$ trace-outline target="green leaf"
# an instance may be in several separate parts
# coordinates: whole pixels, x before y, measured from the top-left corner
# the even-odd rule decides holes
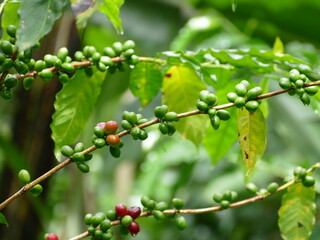
[[[247,175],[252,171],[259,157],[262,156],[266,146],[266,133],[267,135],[266,126],[266,121],[259,107],[256,112],[252,114],[248,112],[245,108],[241,108],[243,109],[238,109],[237,121],[238,127],[238,137],[240,145],[241,150],[247,170]]]
[[[230,120],[227,121],[222,123],[221,124],[217,132],[210,126],[203,140],[203,145],[204,143],[205,148],[212,160],[212,163],[215,164],[223,157],[227,154],[228,151],[233,145],[237,140],[237,113],[236,108],[232,108],[229,112],[231,116]]]
[[[19,9],[20,19],[19,27],[17,33],[17,45],[19,49],[24,50],[29,48],[33,46],[44,36],[51,31],[53,27],[55,22],[59,19],[62,14],[63,9],[65,5],[70,1],[66,0],[49,0],[45,1],[41,0],[35,0],[31,1],[27,0],[22,0],[21,4]]]
[[[124,2],[124,0],[105,0],[103,4],[98,9],[98,10],[106,15],[110,20],[115,28],[116,28],[117,32],[121,32],[123,31],[120,16],[120,8]]]
[[[80,29],[84,29],[86,26],[88,21],[94,13],[96,10],[96,6],[92,6],[94,7],[91,7],[82,12],[78,13],[76,16],[76,20],[77,28]]]
[[[278,222],[281,233],[284,240],[304,240],[308,239],[312,232],[315,222],[316,205],[315,204],[315,191],[313,186],[308,188],[303,186],[302,183],[298,183],[288,188],[288,192],[282,196],[282,203],[280,208],[278,212],[279,216]]]
[[[4,30],[10,25],[13,25],[18,26],[19,18],[18,14],[17,13],[20,6],[20,2],[16,1],[12,2],[8,2],[5,7],[4,10],[1,21],[1,26],[3,30]],[[7,33],[8,32],[4,31],[2,33],[2,38],[3,40],[7,40],[11,38],[10,37]]]
[[[0,212],[0,224],[5,224],[8,228],[9,225],[4,215]]]
[[[273,47],[273,53],[277,55],[281,55],[284,54],[284,46],[280,38],[278,37],[277,36],[274,44]]]
[[[185,66],[172,66],[166,73],[163,82],[163,102],[168,105],[170,111],[174,111],[178,113],[194,110],[196,109],[196,100],[198,99],[200,90],[207,89],[197,74],[193,69]],[[202,140],[209,124],[209,120],[207,116],[199,115],[180,119],[176,124],[177,129],[183,137],[190,140],[198,146]]]
[[[144,107],[151,102],[153,98],[157,95],[162,85],[162,74],[160,70],[160,66],[156,64],[152,63],[141,62],[135,66],[135,68],[131,71],[130,80],[130,89],[135,96],[139,98],[142,106]]]
[[[54,104],[55,110],[53,117],[53,121],[51,125],[52,137],[55,143],[55,154],[59,162],[61,157],[60,148],[64,145],[69,145],[74,143],[83,131],[88,120],[95,106],[98,97],[100,93],[102,84],[104,80],[105,74],[98,71],[95,71],[92,77],[88,78],[83,70],[78,70],[74,76],[64,85],[60,92],[56,95],[56,99]]]

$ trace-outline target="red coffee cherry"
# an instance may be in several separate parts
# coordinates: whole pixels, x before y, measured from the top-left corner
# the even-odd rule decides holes
[[[116,133],[116,132],[118,129],[118,123],[115,121],[109,121],[105,124],[104,128],[103,128],[107,135],[108,134],[112,134]]]
[[[132,236],[136,236],[139,232],[140,231],[140,227],[138,223],[134,221],[127,227],[127,228]]]
[[[116,214],[121,217],[122,217],[128,214],[128,212],[127,207],[123,204],[119,203],[121,204],[117,204],[115,207]]]
[[[46,240],[59,240],[59,239],[57,235],[53,233],[49,233],[46,238]]]
[[[135,219],[140,216],[141,212],[141,208],[136,206],[132,206],[134,207],[130,207],[128,210],[127,214],[129,215],[134,219]]]

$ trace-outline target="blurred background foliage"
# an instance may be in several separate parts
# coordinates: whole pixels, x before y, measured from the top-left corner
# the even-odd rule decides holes
[[[306,167],[318,161],[320,153],[319,114],[301,104],[299,100],[283,95],[268,100],[269,115],[267,120],[268,140],[266,152],[257,165],[255,172],[250,179],[245,178],[240,156],[238,143],[234,145],[221,160],[213,164],[203,147],[197,148],[190,142],[181,138],[178,134],[170,138],[160,135],[156,128],[149,128],[149,139],[141,143],[124,136],[125,145],[120,159],[113,159],[106,149],[97,150],[90,164],[90,174],[82,174],[72,165],[59,172],[45,183],[45,193],[38,198],[32,198],[28,194],[6,208],[5,213],[10,224],[9,228],[0,225],[0,235],[2,240],[17,239],[41,239],[44,232],[55,232],[63,239],[68,239],[84,231],[83,217],[87,212],[107,211],[120,201],[129,205],[140,205],[140,196],[147,195],[161,201],[168,201],[176,196],[185,200],[186,208],[199,208],[213,205],[212,196],[215,192],[222,192],[228,189],[238,191],[241,198],[250,197],[244,190],[247,181],[252,181],[262,188],[272,181],[280,181],[291,173],[296,164]],[[142,56],[153,56],[159,52],[169,50],[195,50],[205,47],[218,48],[241,48],[256,47],[260,49],[271,49],[277,36],[284,42],[285,51],[312,64],[315,69],[319,69],[320,26],[320,2],[312,0],[255,1],[249,0],[238,0],[236,11],[232,11],[231,1],[219,0],[136,0],[125,2],[121,10],[124,35],[118,35],[106,17],[98,12],[94,14],[83,31],[76,33],[71,14],[67,12],[57,25],[56,30],[44,39],[39,57],[64,45],[76,50],[86,45],[94,45],[99,50],[117,40],[133,39],[137,46],[137,53]],[[52,151],[53,147],[49,127],[54,95],[60,86],[39,84],[29,91],[19,90],[14,99],[10,103],[0,102],[0,189],[2,201],[20,187],[16,179],[17,172],[22,168],[30,169],[33,177],[38,176],[56,164]],[[187,216],[187,229],[181,232],[168,221],[159,223],[152,219],[140,219],[141,231],[135,239],[160,240],[164,239],[269,240],[281,239],[277,224],[277,212],[281,202],[281,193],[263,201],[221,212]],[[162,103],[160,95],[144,109],[128,89],[129,71],[107,76],[96,108],[80,140],[90,146],[93,127],[97,122],[112,120],[120,121],[123,110],[140,111],[147,117],[152,117],[154,107]],[[318,212],[316,226],[310,239],[319,239],[320,233],[319,226],[320,217]],[[276,82],[270,79],[270,91],[277,88]],[[315,178],[320,181],[320,174],[316,171]],[[65,25],[66,18],[71,20],[71,24]],[[123,239],[118,234],[114,239]]]

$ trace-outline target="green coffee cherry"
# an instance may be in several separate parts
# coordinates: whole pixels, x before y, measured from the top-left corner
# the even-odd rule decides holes
[[[93,227],[96,227],[100,225],[102,221],[106,218],[106,215],[104,213],[100,212],[96,213],[91,219],[91,223]]]
[[[268,192],[271,193],[275,192],[278,188],[279,187],[278,183],[274,182],[273,182],[269,184],[267,188]]]
[[[218,97],[212,93],[209,93],[207,97],[206,96],[206,100],[205,102],[210,106],[214,106],[218,104]]]
[[[96,228],[92,226],[88,226],[87,230],[89,234],[94,235]]]
[[[103,49],[103,54],[111,58],[116,57],[117,55],[114,49],[110,47],[107,47]]]
[[[166,125],[168,128],[168,133],[166,133],[170,136],[171,136],[176,132],[176,128],[173,122],[167,122]]]
[[[251,89],[247,92],[247,100],[251,100],[254,99],[259,96],[262,92],[262,88],[258,86],[256,87],[255,87]]]
[[[41,193],[43,189],[41,185],[39,184],[36,185],[30,189],[30,193],[35,197],[41,194]]]
[[[83,162],[79,163],[77,163],[77,166],[80,171],[84,173],[88,173],[90,170],[89,166],[85,163]]]
[[[232,195],[231,191],[229,190],[228,190],[224,192],[223,195],[223,200],[231,201]]]
[[[62,62],[64,62],[69,53],[68,49],[66,47],[62,47],[64,48],[60,48],[58,51],[57,56]]]
[[[295,86],[298,88],[304,87],[303,86],[304,84],[303,80],[299,79],[295,82]]]
[[[156,202],[154,200],[151,199],[147,202],[146,206],[149,211],[150,211],[154,210],[156,206]]]
[[[104,220],[100,223],[100,227],[103,232],[105,232],[109,229],[111,228],[111,224],[110,220],[106,219]]]
[[[217,110],[215,108],[211,108],[208,110],[208,114],[210,118],[210,119],[214,117],[217,113]]]
[[[18,176],[19,179],[22,183],[27,184],[29,183],[31,179],[30,176],[29,172],[27,170],[23,169],[19,171]]]
[[[135,127],[133,127],[130,131],[130,133],[135,141],[136,140],[139,138],[141,131],[141,129],[137,126]]]
[[[108,210],[106,214],[107,218],[111,221],[113,221],[117,219],[117,216],[115,211],[113,210]]]
[[[68,75],[68,74],[60,72],[58,78],[59,81],[63,84],[67,83],[70,79]]]
[[[237,97],[234,102],[234,103],[237,108],[242,108],[245,104],[246,102],[244,97]]]
[[[209,94],[209,91],[207,90],[202,90],[199,94],[199,98],[201,101],[206,102],[206,99]]]
[[[8,74],[5,79],[4,82],[4,86],[5,84],[6,88],[10,89],[15,87],[18,83],[18,80],[14,75]]]
[[[305,93],[309,95],[310,96],[311,96],[315,95],[318,91],[318,90],[317,86],[310,86],[305,88],[303,89],[305,89]]]
[[[200,112],[204,112],[203,113],[207,111],[208,109],[208,104],[206,102],[199,100],[198,100],[196,104],[196,106]]]
[[[44,59],[45,63],[49,66],[53,66],[54,65],[56,61],[56,57],[50,54],[46,54],[44,57]]]
[[[98,70],[102,72],[105,72],[107,69],[106,65],[104,65],[104,64],[100,62],[96,65]]]
[[[294,82],[300,79],[300,72],[296,69],[292,69],[289,73],[289,79],[293,82]]]
[[[157,118],[161,119],[165,117],[165,115],[168,111],[168,106],[166,105],[163,105],[155,107],[154,112],[154,113],[156,117]]]
[[[92,58],[92,62],[97,63],[100,61],[101,55],[99,52],[95,52],[94,54],[93,52]]]
[[[135,42],[131,40],[126,40],[128,41],[124,42],[122,47],[124,52],[125,50],[126,52],[126,50],[135,48]]]
[[[219,193],[215,193],[213,196],[213,200],[217,203],[220,203],[223,199],[223,194]]]
[[[35,71],[40,72],[44,69],[46,68],[46,63],[44,61],[40,60],[39,60],[35,62],[35,66],[34,67]]]
[[[310,98],[307,93],[303,93],[300,97],[300,99],[305,106],[308,106],[310,103]]]
[[[118,158],[120,157],[121,152],[119,148],[115,147],[110,147],[109,150],[110,153],[113,157]]]
[[[151,200],[148,196],[142,196],[140,201],[143,206],[146,207],[147,207],[148,202]]]
[[[93,158],[93,154],[91,153],[87,153],[85,156],[85,161],[89,161]]]
[[[258,109],[259,105],[258,101],[252,100],[247,102],[246,101],[245,108],[251,113],[253,113]]]
[[[70,73],[74,72],[75,68],[71,63],[63,63],[61,66],[64,72],[69,73]]]
[[[168,126],[164,123],[160,123],[159,125],[159,129],[162,134],[165,135],[168,133]]]
[[[136,113],[132,112],[128,112],[130,113],[127,113],[126,118],[127,121],[132,125],[136,124],[138,119],[137,120],[137,116]]]
[[[220,205],[222,209],[226,209],[229,208],[230,204],[231,203],[227,200],[222,200],[220,203]]]
[[[230,115],[228,111],[221,109],[222,110],[218,110],[216,114],[220,119],[221,120],[225,121],[230,119]]]
[[[213,128],[213,129],[217,130],[220,126],[220,118],[218,116],[214,116],[211,120],[211,124]]]
[[[84,144],[81,142],[80,142],[76,144],[74,148],[74,152],[82,152],[85,148]]]
[[[84,221],[86,225],[90,225],[91,223],[91,222],[93,215],[90,213],[89,213],[85,215],[84,220]]]
[[[144,118],[140,119],[137,121],[138,126],[139,125],[144,124],[144,123],[148,122],[148,119]]]
[[[130,59],[130,62],[129,63],[133,65],[135,65],[139,63],[139,61],[140,61],[138,56],[136,55],[132,55]]]
[[[93,143],[97,148],[101,148],[105,146],[106,144],[106,140],[103,138],[98,138],[96,139],[95,139]]]
[[[172,203],[174,207],[174,208],[179,210],[183,208],[184,204],[183,200],[178,198],[174,198],[172,199]]]
[[[239,96],[243,97],[246,96],[247,92],[248,91],[246,87],[243,83],[240,83],[236,85],[235,88],[235,93]]]
[[[227,95],[227,97],[228,101],[233,102],[238,98],[238,95],[237,94],[233,92],[229,92]]]
[[[84,54],[82,54],[84,53],[80,51],[76,51],[74,55],[75,59],[76,60],[80,62],[84,60],[85,58]]]
[[[0,91],[0,96],[5,100],[10,100],[12,98],[13,94],[11,90],[7,89],[2,89],[4,90]]]
[[[5,61],[6,57],[3,53],[0,53],[0,64],[1,64]]]
[[[163,211],[169,208],[168,203],[164,202],[158,202],[155,207],[156,210]]]
[[[102,56],[100,59],[100,62],[107,66],[112,66],[114,64],[110,57],[106,56]]]
[[[144,140],[148,138],[148,133],[143,129],[142,128],[139,135],[139,139],[142,140]]]
[[[12,55],[13,51],[13,49],[12,44],[8,41],[5,40],[0,42],[0,47],[2,51],[4,54],[9,56]]]
[[[125,50],[125,52],[123,54],[124,57],[127,58],[131,58],[131,57],[134,53],[135,51],[132,49],[127,49],[129,50]]]
[[[124,215],[126,216],[122,217],[121,222],[121,224],[125,226],[126,227],[127,227],[133,222],[133,218],[129,215]]]
[[[123,50],[123,46],[121,42],[114,42],[112,45],[112,49],[114,50],[117,55],[120,55],[121,54]]]
[[[50,81],[53,77],[53,72],[51,70],[47,69],[43,69],[39,74],[39,75],[44,82],[46,82]]]
[[[105,133],[104,132],[103,128],[100,126],[95,126],[94,129],[94,134],[99,138],[104,138]]]
[[[88,58],[92,56],[96,51],[96,48],[93,46],[85,46],[83,49],[83,53],[86,58]]]
[[[80,152],[75,152],[72,156],[73,160],[76,162],[84,162],[85,159],[84,154],[83,154]]]
[[[3,64],[2,65],[3,68],[7,70],[8,70],[13,67],[14,61],[10,58],[6,58]]]
[[[9,25],[6,30],[6,31],[9,36],[14,38],[16,35],[17,27],[14,25]]]
[[[258,191],[258,187],[253,183],[248,183],[246,186],[246,190],[250,193],[256,194]]]
[[[290,89],[292,86],[292,84],[288,78],[280,78],[279,83],[280,87],[285,90]]]
[[[297,88],[295,91],[295,92],[300,98],[305,92],[304,88]]]
[[[95,238],[100,239],[101,239],[103,232],[101,229],[96,229],[93,235],[94,235]]]
[[[186,227],[186,220],[183,216],[179,215],[175,218],[175,223],[176,227],[180,230],[184,230]]]
[[[231,202],[233,202],[237,200],[238,198],[238,193],[234,191],[231,191]]]
[[[66,157],[71,157],[73,155],[74,151],[70,146],[66,145],[64,145],[63,147],[62,145],[61,151],[62,155],[64,155]]]
[[[29,89],[31,88],[34,82],[34,78],[32,77],[27,77],[23,79],[23,83],[24,89],[28,90]]]
[[[125,120],[124,119],[121,123],[122,128],[126,130],[130,130],[132,127],[131,123],[129,121]]]
[[[152,212],[154,213],[153,214],[155,218],[159,221],[161,221],[165,219],[165,215],[162,211],[156,210]]]
[[[266,197],[269,193],[267,189],[263,188],[261,190],[260,188],[258,195],[262,195],[260,196]]]
[[[311,176],[304,176],[306,177],[302,180],[302,184],[306,187],[310,187],[314,186],[315,182],[315,179]]]
[[[179,118],[177,113],[175,112],[167,112],[165,115],[165,120],[167,121],[171,121],[169,122],[174,121],[179,121]]]
[[[28,66],[23,62],[18,60],[15,60],[13,63],[13,65],[17,72],[22,75],[26,74],[29,70]]]
[[[250,85],[249,81],[245,80],[242,80],[240,83],[245,85],[247,89],[250,89]]]

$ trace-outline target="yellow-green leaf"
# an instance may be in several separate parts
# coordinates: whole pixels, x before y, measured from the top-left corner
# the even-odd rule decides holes
[[[260,156],[262,156],[266,146],[266,122],[264,117],[259,107],[255,113],[250,113],[244,108],[241,109],[238,109],[238,114],[237,118],[238,124],[238,137],[243,158],[244,159],[247,171],[247,176],[251,172]]]
[[[162,85],[162,74],[160,70],[160,66],[153,63],[139,62],[131,72],[130,79],[130,89],[135,96],[139,98],[142,107],[145,107],[158,93]]]
[[[315,223],[315,215],[316,211],[315,198],[315,192],[314,187],[304,187],[300,182],[288,188],[288,192],[282,196],[282,203],[280,208],[278,212],[279,216],[278,222],[281,233],[284,240],[307,240],[311,234]]]
[[[206,88],[200,78],[194,70],[185,66],[172,66],[166,73],[163,82],[163,102],[168,105],[170,111],[174,111],[178,113],[190,111],[196,109],[196,100],[198,99],[200,91]],[[203,138],[209,123],[208,116],[198,115],[181,119],[176,124],[177,129],[183,137],[192,141],[194,144],[199,145]]]
[[[122,26],[120,15],[120,8],[124,2],[124,0],[104,0],[104,2],[98,9],[98,10],[106,15],[110,20],[118,32],[122,32],[123,31]]]

